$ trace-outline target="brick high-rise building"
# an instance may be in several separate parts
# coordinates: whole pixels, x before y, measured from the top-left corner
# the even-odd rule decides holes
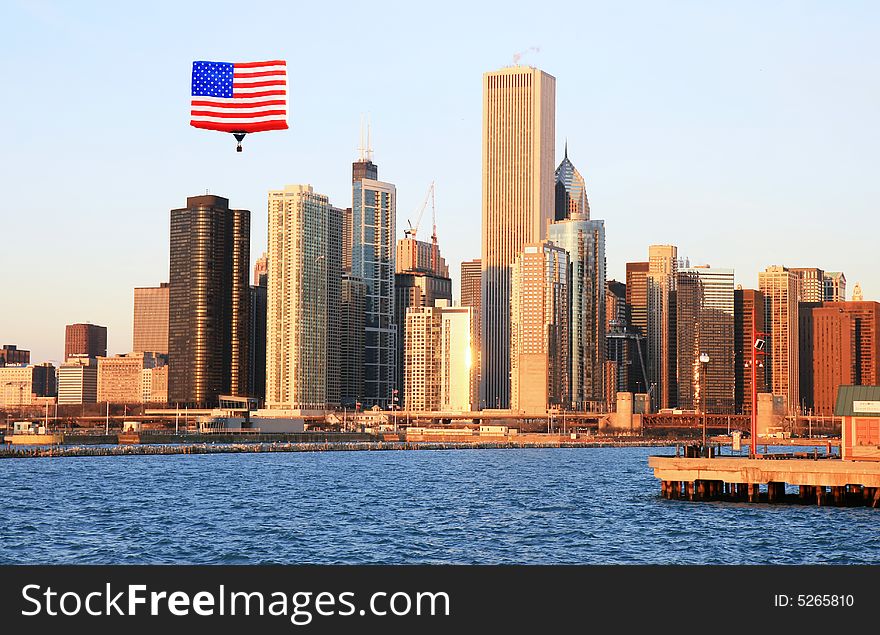
[[[735,386],[735,406],[737,414],[751,414],[752,379],[751,364],[752,347],[754,346],[753,331],[764,332],[765,307],[763,293],[753,289],[737,288],[734,293],[734,364]],[[755,373],[758,394],[767,392],[766,369],[762,356],[756,356],[758,367]]]
[[[143,371],[163,364],[162,359],[157,359],[153,353],[147,352],[133,352],[128,354],[109,357],[101,357],[97,359],[97,401],[122,404],[143,403]]]
[[[535,68],[526,66],[514,66],[483,74],[482,163],[482,224],[481,279],[482,289],[481,312],[482,377],[481,400],[487,408],[509,408],[511,401],[511,266],[527,244],[534,244],[546,239],[548,226],[554,215],[555,183],[555,77]]]
[[[856,356],[855,319],[840,307],[831,306],[806,308],[811,314],[811,349],[813,353],[811,361],[811,391],[808,395],[808,411],[818,415],[832,415],[836,401],[837,388],[842,385],[855,385],[859,383],[856,376],[857,361]]]
[[[75,356],[85,356],[95,358],[107,355],[107,327],[86,323],[78,323],[65,326],[65,359]]]
[[[134,289],[133,334],[132,351],[151,352],[168,355],[169,301],[169,283],[160,283],[159,287],[142,287]]]
[[[843,301],[839,302],[827,302],[812,310],[813,328],[813,401],[815,414],[830,415],[835,405],[837,389],[842,385],[880,385],[880,303],[868,301]]]
[[[169,402],[214,407],[220,395],[249,395],[249,359],[250,305],[249,291],[250,247],[250,211],[230,209],[228,199],[213,195],[187,197],[187,207],[171,210],[169,301]]]
[[[797,276],[797,293],[799,302],[816,303],[820,303],[825,299],[826,287],[826,274],[822,269],[814,268],[797,268],[793,267],[788,269]]]

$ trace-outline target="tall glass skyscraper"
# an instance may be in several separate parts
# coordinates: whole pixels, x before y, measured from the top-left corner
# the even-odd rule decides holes
[[[220,395],[249,395],[249,336],[250,326],[249,249],[250,211],[230,209],[228,199],[212,195],[189,197],[185,208],[171,210],[169,301],[169,403],[215,406]]]
[[[588,403],[604,401],[604,364],[606,356],[605,337],[605,298],[606,276],[604,220],[590,220],[584,180],[569,160],[566,147],[565,157],[556,172],[556,221],[549,226],[548,239],[569,253],[568,298],[569,321],[568,334],[568,349],[570,408],[585,409]]]
[[[365,286],[364,367],[362,405],[366,408],[376,405],[390,409],[396,375],[395,360],[397,332],[394,320],[395,298],[394,280],[396,257],[395,230],[396,226],[396,187],[392,184],[379,181],[377,166],[368,158],[362,156],[361,160],[353,163],[352,182],[353,197],[352,206],[352,275],[362,280]]]
[[[719,414],[734,414],[736,410],[735,398],[734,273],[732,269],[705,267],[680,268],[677,273],[676,312],[676,347],[678,407]],[[700,362],[701,355],[708,355],[708,362]]]

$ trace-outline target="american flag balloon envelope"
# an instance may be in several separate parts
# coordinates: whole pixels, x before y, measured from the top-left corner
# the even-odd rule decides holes
[[[288,129],[288,106],[286,60],[272,60],[270,61],[237,63],[205,61],[193,61],[192,73],[191,125],[197,128],[232,133],[238,142],[237,151],[242,152],[241,142],[247,133]]]

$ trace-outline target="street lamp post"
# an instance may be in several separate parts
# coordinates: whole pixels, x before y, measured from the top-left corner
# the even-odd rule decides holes
[[[702,413],[702,446],[701,455],[704,451],[708,457],[706,446],[707,439],[706,438],[706,401],[705,392],[703,388],[704,383],[703,378],[706,373],[706,368],[710,360],[709,354],[701,353],[699,357],[699,361],[701,365],[700,382],[700,406]]]

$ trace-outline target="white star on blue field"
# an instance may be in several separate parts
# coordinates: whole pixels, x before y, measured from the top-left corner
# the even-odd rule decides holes
[[[221,62],[194,61],[192,76],[192,96],[206,96],[226,98],[233,98],[233,84],[234,64]]]

